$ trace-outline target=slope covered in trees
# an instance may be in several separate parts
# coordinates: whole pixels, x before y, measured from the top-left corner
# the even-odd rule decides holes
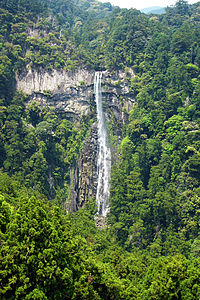
[[[4,299],[198,299],[200,295],[200,239],[199,235],[200,205],[200,42],[200,3],[190,5],[181,0],[173,7],[167,8],[165,14],[147,16],[136,10],[119,9],[96,1],[14,1],[10,0],[0,2],[0,125],[0,261],[0,297]],[[96,207],[93,199],[73,215],[65,213],[62,204],[68,193],[70,167],[76,162],[83,142],[89,131],[92,120],[87,117],[82,118],[75,124],[57,115],[48,107],[41,107],[36,103],[27,104],[27,96],[15,91],[15,75],[29,68],[50,70],[57,69],[74,70],[78,68],[120,70],[125,71],[136,101],[122,130],[123,137],[118,146],[118,155],[112,169],[110,209],[106,228],[100,231],[94,224]],[[49,170],[54,183],[53,188],[49,180]],[[136,75],[130,76],[129,68],[133,69]]]

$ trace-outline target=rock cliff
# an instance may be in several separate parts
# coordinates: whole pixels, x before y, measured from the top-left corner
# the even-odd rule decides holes
[[[70,210],[75,211],[79,208],[83,206],[87,200],[93,198],[94,200],[96,196],[97,182],[97,146],[98,148],[97,142],[98,138],[97,133],[97,127],[95,123],[92,126],[90,136],[85,140],[83,149],[80,154],[78,161],[75,167],[71,169],[71,174],[70,201],[68,205]]]
[[[59,71],[56,70],[49,72],[43,70],[37,71],[30,70],[16,76],[17,89],[22,91],[29,96],[29,102],[34,101],[38,101],[42,107],[47,105],[53,108],[62,118],[66,118],[72,121],[79,119],[81,115],[91,115],[93,118],[96,110],[93,84],[94,76],[94,72],[86,70],[78,70],[73,72]],[[77,163],[71,170],[71,185],[70,200],[66,207],[75,212],[79,207],[83,207],[88,198],[95,198],[97,185],[97,171],[96,167],[97,163],[97,127],[95,123],[91,126],[90,134],[85,141]],[[103,79],[102,81],[104,109],[106,113],[106,118],[111,127],[110,134],[116,135],[119,141],[121,138],[123,124],[128,120],[128,113],[132,108],[134,104],[134,96],[129,89],[129,78],[135,75],[131,69],[127,73],[120,71],[111,73],[107,71],[103,71]]]
[[[55,109],[58,114],[62,113],[69,119],[73,119],[83,114],[89,114],[90,110],[90,106],[92,101],[93,87],[93,73],[85,70],[80,70],[72,72],[60,71],[55,70],[51,72],[48,72],[43,70],[37,71],[30,70],[26,72],[16,76],[16,81],[17,89],[20,90],[29,96],[29,101],[38,101],[43,106],[48,105]]]
[[[84,84],[89,85],[93,84],[93,79],[94,73],[86,70],[68,71],[61,70],[63,71],[55,70],[49,72],[42,69],[40,70],[35,70],[29,69],[29,70],[20,74],[16,74],[16,79],[17,89],[22,91],[26,94],[30,95],[34,92],[40,92],[49,91],[53,94],[57,94],[68,91],[69,92],[72,87],[76,88],[77,87]]]

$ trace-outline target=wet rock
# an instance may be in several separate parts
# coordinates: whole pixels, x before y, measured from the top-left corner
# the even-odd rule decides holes
[[[101,216],[97,215],[94,217],[95,224],[97,227],[98,228],[101,230],[106,228],[107,226],[107,218],[105,216]]]
[[[71,210],[74,211],[84,206],[87,200],[91,198],[96,199],[97,179],[97,127],[95,122],[92,126],[90,136],[86,139],[77,164],[71,173],[71,197],[70,197],[72,205],[71,206]]]

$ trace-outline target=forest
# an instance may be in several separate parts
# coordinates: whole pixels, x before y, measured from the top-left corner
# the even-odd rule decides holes
[[[0,298],[4,300],[19,299],[139,299],[174,299],[196,300],[200,298],[200,87],[200,2],[190,5],[184,0],[178,0],[174,6],[167,7],[165,13],[160,15],[146,15],[135,9],[124,9],[94,0],[0,0]],[[89,199],[84,206],[74,213],[65,210],[64,201],[69,196],[70,184],[70,170],[77,162],[85,140],[90,132],[95,116],[83,116],[75,123],[58,114],[49,106],[42,107],[36,102],[28,102],[28,95],[16,90],[16,75],[29,70],[64,70],[68,73],[78,69],[97,70],[124,70],[130,91],[135,97],[135,103],[131,111],[127,112],[128,119],[121,129],[122,136],[116,147],[116,157],[112,165],[110,199],[110,211],[107,217],[107,224],[101,231],[95,224],[94,217],[97,211],[95,199]],[[115,131],[109,130],[113,133],[112,140],[118,140]],[[129,75],[130,68],[134,70],[135,76]],[[49,171],[53,179],[53,186],[49,180]],[[32,32],[38,32],[35,38]]]

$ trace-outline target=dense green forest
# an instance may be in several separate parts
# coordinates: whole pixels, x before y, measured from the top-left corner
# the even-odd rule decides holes
[[[200,81],[200,3],[189,5],[185,0],[180,0],[172,7],[168,7],[163,15],[146,15],[134,9],[123,9],[93,0],[0,0],[0,299],[182,299],[193,300],[200,298]],[[122,128],[122,139],[117,146],[118,152],[112,167],[110,204],[110,212],[107,218],[107,226],[100,231],[93,220],[96,210],[95,200],[91,199],[86,205],[74,214],[65,211],[63,204],[69,193],[70,168],[76,164],[85,139],[96,116],[84,116],[74,123],[58,115],[48,106],[42,107],[36,102],[27,103],[28,96],[16,90],[15,76],[30,69],[37,70],[60,70],[73,71],[78,68],[94,70],[122,70],[127,73],[127,80],[136,100],[132,110],[128,113],[128,121]],[[130,67],[135,71],[135,77],[129,74]]]

